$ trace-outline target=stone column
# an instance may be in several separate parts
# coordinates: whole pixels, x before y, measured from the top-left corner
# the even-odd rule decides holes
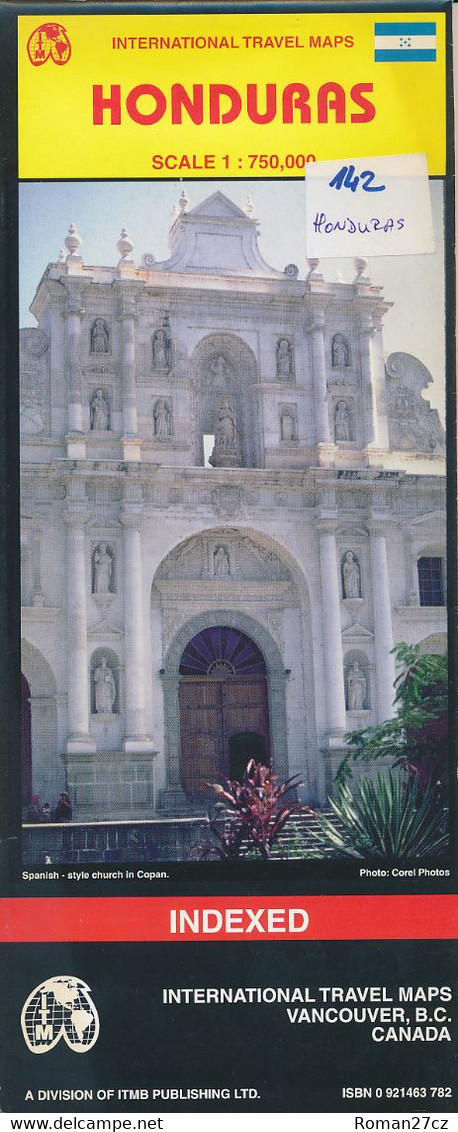
[[[372,355],[372,338],[374,331],[372,316],[368,313],[364,312],[361,318],[358,332],[359,350],[362,384],[364,445],[377,448],[379,443],[374,371]]]
[[[33,581],[32,606],[43,606],[45,597],[42,586],[41,569],[41,553],[42,549],[41,536],[41,530],[36,530],[33,534],[32,544],[33,548]]]
[[[412,534],[409,530],[404,536],[404,557],[406,581],[406,604],[410,606],[419,606],[420,602],[418,573],[418,566],[414,551],[414,543]]]
[[[125,733],[122,747],[126,751],[152,751],[152,745],[147,738],[145,730],[145,669],[143,627],[144,623],[142,582],[141,541],[140,527],[141,521],[141,504],[125,501],[121,515],[124,532],[123,546],[124,550],[124,638],[125,660]]]
[[[65,358],[67,375],[68,395],[68,430],[70,434],[74,433],[81,434],[83,430],[81,373],[80,368],[80,350],[81,318],[84,313],[82,303],[81,288],[77,284],[69,285],[67,304],[67,310],[65,314],[66,324],[66,341]]]
[[[372,586],[372,596],[374,623],[374,639],[378,722],[392,717],[394,713],[393,703],[394,697],[395,663],[392,653],[393,643],[392,619],[386,539],[383,523],[372,520],[367,523],[370,531],[370,543]]]
[[[75,482],[70,482],[68,489],[69,504],[64,516],[67,527],[67,607],[68,629],[68,729],[67,752],[94,751],[95,745],[89,736],[89,687],[87,641],[86,576],[86,551],[85,528],[86,506],[83,486]]]
[[[121,335],[120,349],[121,357],[122,403],[122,424],[123,436],[127,438],[137,437],[136,377],[135,372],[135,331],[136,309],[135,301],[137,288],[126,281],[119,285],[119,311],[118,318],[120,323]]]
[[[312,356],[316,443],[328,443],[332,441],[329,418],[327,381],[326,370],[326,358],[324,336],[325,323],[324,314],[321,310],[314,313],[309,329],[312,339]]]
[[[340,609],[339,567],[334,520],[319,519],[316,525],[318,530],[321,586],[324,657],[327,728],[330,746],[340,746],[346,729],[346,716]]]
[[[372,367],[373,396],[375,403],[375,413],[377,421],[378,446],[385,450],[389,450],[388,398],[381,313],[374,313],[374,331],[371,348]]]

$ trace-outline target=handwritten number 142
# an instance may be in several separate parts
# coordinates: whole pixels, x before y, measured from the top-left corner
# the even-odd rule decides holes
[[[344,165],[336,174],[333,179],[329,182],[329,186],[337,189],[346,188],[355,192],[359,184],[365,192],[376,192],[385,190],[386,185],[376,185],[372,184],[376,174],[370,170],[365,170],[359,175],[355,173],[355,166],[351,164],[348,166]]]

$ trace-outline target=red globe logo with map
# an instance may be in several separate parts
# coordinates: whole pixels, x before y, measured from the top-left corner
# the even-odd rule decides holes
[[[71,44],[66,30],[60,23],[44,23],[35,29],[29,38],[27,45],[27,50],[30,61],[34,66],[41,66],[50,58],[60,67],[69,61],[71,54]]]

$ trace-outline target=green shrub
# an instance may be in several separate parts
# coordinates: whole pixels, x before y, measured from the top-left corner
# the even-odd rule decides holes
[[[421,790],[416,776],[406,780],[401,771],[393,771],[383,775],[378,773],[375,778],[362,780],[354,793],[346,782],[341,783],[337,799],[328,799],[337,823],[319,815],[320,828],[338,857],[381,857],[388,861],[404,857],[426,857],[438,855],[448,847],[445,810],[438,800],[436,786],[432,784]]]

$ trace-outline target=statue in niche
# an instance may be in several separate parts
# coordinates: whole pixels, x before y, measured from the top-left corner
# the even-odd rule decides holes
[[[332,368],[338,368],[349,366],[349,347],[345,336],[339,333],[333,336],[331,353],[332,355]]]
[[[90,353],[103,354],[109,353],[109,334],[108,327],[104,319],[96,318],[92,326],[90,336]]]
[[[94,594],[106,594],[112,592],[113,566],[113,556],[110,552],[106,543],[102,542],[96,548],[93,555],[94,571],[94,575],[93,590]]]
[[[161,398],[155,403],[153,411],[154,427],[154,435],[156,439],[161,440],[168,439],[171,435],[171,413],[167,401]]]
[[[281,338],[277,344],[277,376],[281,378],[286,378],[292,376],[292,349],[291,344],[287,338]]]
[[[109,406],[102,389],[98,389],[92,399],[90,409],[90,426],[93,431],[104,431],[109,429],[110,420],[109,417]]]
[[[228,552],[225,547],[220,545],[215,549],[213,557],[214,577],[228,577],[230,574],[230,561]]]
[[[355,661],[353,665],[348,669],[347,678],[347,688],[348,710],[353,711],[363,710],[366,696],[367,682],[363,671],[360,667],[358,661]]]
[[[295,409],[291,406],[285,406],[282,411],[280,421],[280,435],[282,441],[293,441],[297,440],[297,422]]]
[[[353,437],[352,419],[348,404],[345,400],[340,400],[337,404],[335,410],[335,441],[340,442],[351,441]]]
[[[107,663],[107,658],[104,654],[101,658],[101,662],[94,670],[95,706],[96,713],[112,714],[116,696],[116,687],[113,672]]]
[[[153,337],[152,349],[153,365],[155,369],[166,370],[170,368],[171,354],[171,342],[165,328],[160,328],[155,333]]]
[[[215,442],[212,454],[209,461],[213,467],[236,466],[239,461],[239,452],[235,412],[228,399],[224,398],[220,405],[215,432]]]
[[[361,573],[359,565],[353,551],[349,550],[345,554],[342,567],[343,589],[344,598],[361,598]]]
[[[228,366],[223,355],[220,354],[213,358],[209,366],[208,375],[215,389],[220,390],[225,388],[229,372]]]

